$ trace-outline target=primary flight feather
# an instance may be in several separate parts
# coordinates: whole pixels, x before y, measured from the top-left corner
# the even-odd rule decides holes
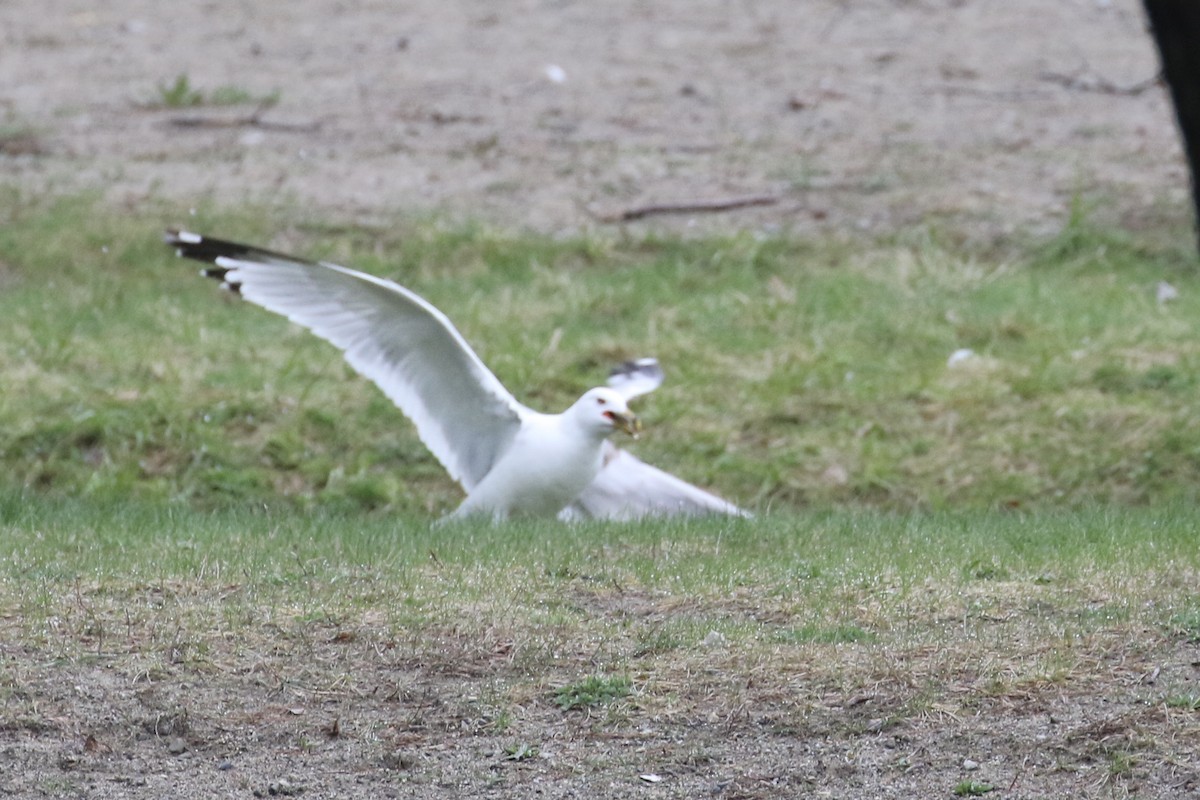
[[[635,436],[641,425],[627,401],[658,387],[663,374],[653,358],[630,363],[614,372],[607,387],[592,388],[562,414],[541,414],[518,402],[483,363],[446,316],[423,298],[394,282],[326,262],[316,262],[180,230],[168,230],[165,239],[181,256],[213,264],[203,274],[217,279],[249,301],[284,316],[338,347],[356,370],[376,384],[414,423],[421,439],[468,495],[452,516],[485,515],[497,520],[515,516],[627,519],[651,515],[720,513],[745,516],[738,507],[645,463],[606,440],[615,429]]]

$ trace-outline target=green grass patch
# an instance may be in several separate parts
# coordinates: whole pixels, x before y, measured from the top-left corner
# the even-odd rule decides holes
[[[437,717],[457,731],[463,719],[512,745],[541,741],[531,723],[548,712],[593,711],[569,721],[616,731],[681,712],[688,719],[735,719],[753,709],[755,728],[853,736],[950,712],[968,718],[997,703],[1032,704],[1108,681],[1112,652],[1153,666],[1180,643],[1171,618],[1192,601],[1200,560],[1191,508],[1098,510],[1021,517],[974,511],[898,514],[854,510],[776,515],[752,519],[564,527],[554,522],[439,527],[418,512],[386,514],[333,504],[219,507],[84,497],[55,499],[29,491],[0,493],[0,633],[20,648],[5,685],[22,686],[22,672],[47,663],[66,670],[102,665],[131,683],[213,679],[269,661],[303,687],[342,686],[355,697],[372,696],[419,731]],[[961,565],[987,552],[1006,563],[1007,579],[981,581],[963,573]],[[444,682],[456,707],[437,711],[419,700],[425,680]],[[1146,709],[1165,701],[1181,718],[1191,714],[1178,687],[1172,694],[1146,686]],[[35,714],[18,693],[9,700],[13,717]]]
[[[555,703],[565,711],[590,708],[596,706],[605,705],[628,696],[631,690],[631,680],[626,676],[608,676],[596,675],[590,676],[579,682],[562,687],[555,692],[554,697]]]
[[[1137,763],[1137,759],[1133,754],[1123,750],[1116,750],[1108,754],[1108,774],[1114,778],[1127,778],[1132,776]]]
[[[5,482],[51,496],[76,494],[206,506],[267,503],[441,515],[462,497],[386,397],[351,372],[334,349],[272,315],[223,295],[159,243],[159,229],[184,219],[193,227],[353,265],[401,281],[443,307],[514,395],[540,409],[562,409],[622,358],[653,353],[668,371],[665,387],[637,403],[649,430],[633,448],[645,459],[762,512],[849,506],[898,511],[962,508],[1025,510],[1197,502],[1200,483],[1200,428],[1191,401],[1200,358],[1191,322],[1200,312],[1200,282],[1187,251],[1143,242],[1074,220],[1058,239],[980,251],[924,233],[871,242],[730,235],[695,241],[661,237],[557,239],[427,220],[403,220],[383,231],[337,227],[253,209],[198,209],[193,218],[172,207],[117,214],[88,198],[48,200],[0,190],[0,382],[0,465]],[[1003,580],[1006,564],[983,560],[962,565],[981,580]],[[1165,277],[1179,288],[1179,299],[1160,307],[1153,286]],[[963,347],[975,355],[949,367],[948,356]]]
[[[172,83],[168,84],[160,83],[157,88],[158,92],[158,103],[168,108],[176,108],[196,106],[204,103],[204,94],[192,87],[189,77],[184,73],[180,73]]]
[[[1200,643],[1200,608],[1188,608],[1175,614],[1171,617],[1170,624],[1173,631],[1191,643]]]
[[[520,742],[509,745],[504,748],[505,759],[511,761],[518,762],[537,758],[540,752],[538,746],[525,742]]]
[[[90,498],[45,500],[35,493],[0,493],[0,597],[29,625],[65,612],[82,626],[120,627],[119,609],[158,597],[208,597],[196,607],[235,630],[270,622],[290,628],[354,627],[371,614],[392,634],[437,648],[429,632],[495,626],[523,644],[515,658],[520,664],[558,663],[559,635],[593,635],[594,676],[556,692],[560,702],[581,702],[627,683],[628,665],[696,654],[726,644],[825,649],[851,644],[869,650],[901,642],[934,644],[962,635],[978,648],[997,635],[1044,635],[1068,644],[1103,632],[1149,625],[1171,638],[1176,630],[1175,610],[1191,602],[1192,578],[1200,569],[1190,510],[1072,513],[1028,519],[979,513],[900,516],[854,512],[790,515],[760,519],[580,526],[565,531],[557,522],[441,527],[418,515],[387,515],[333,506],[303,510],[287,506],[208,510]],[[1071,672],[1072,660],[1056,660],[1052,651],[1018,668],[996,666],[997,688]],[[1010,566],[1007,580],[979,582],[958,566],[983,550],[997,553]],[[83,613],[82,595],[95,604],[94,619]],[[952,629],[928,625],[930,619],[952,620]]]
[[[279,90],[263,95],[257,95],[241,87],[228,85],[216,87],[210,91],[205,91],[193,85],[187,73],[181,73],[171,82],[158,84],[156,97],[148,104],[153,107],[177,109],[204,106],[220,106],[246,104],[269,106],[277,104],[281,96]]]
[[[1200,710],[1200,694],[1182,694],[1172,695],[1164,699],[1165,705],[1169,708],[1174,708],[1192,711],[1196,711]]]

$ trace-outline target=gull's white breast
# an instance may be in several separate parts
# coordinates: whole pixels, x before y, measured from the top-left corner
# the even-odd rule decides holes
[[[573,501],[595,478],[601,467],[603,437],[585,430],[569,415],[549,415],[533,413],[526,416],[510,447],[480,483],[472,491],[452,516],[487,513],[497,519],[519,516],[552,517]]]

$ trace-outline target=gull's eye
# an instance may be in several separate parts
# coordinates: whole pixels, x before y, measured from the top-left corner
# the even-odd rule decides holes
[[[597,397],[596,400],[599,406],[600,405],[605,405],[607,401],[603,398],[601,397]]]

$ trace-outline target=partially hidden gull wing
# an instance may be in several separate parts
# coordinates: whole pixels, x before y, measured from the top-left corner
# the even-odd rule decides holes
[[[603,519],[628,520],[660,516],[722,514],[745,517],[752,515],[737,506],[642,461],[628,452],[606,441],[603,451],[603,466],[595,479],[560,515],[567,519]]]
[[[507,449],[529,411],[512,396],[473,351],[447,317],[427,301],[394,282],[329,263],[306,261],[270,251],[171,229],[165,238],[183,256],[216,265],[204,274],[219,278],[249,301],[288,318],[339,348],[353,368],[376,384],[414,423],[421,439],[443,466],[468,492],[480,482]]]
[[[627,402],[639,396],[650,393],[659,387],[664,379],[664,372],[655,358],[641,358],[622,363],[611,371],[607,381],[608,386],[622,395]]]

